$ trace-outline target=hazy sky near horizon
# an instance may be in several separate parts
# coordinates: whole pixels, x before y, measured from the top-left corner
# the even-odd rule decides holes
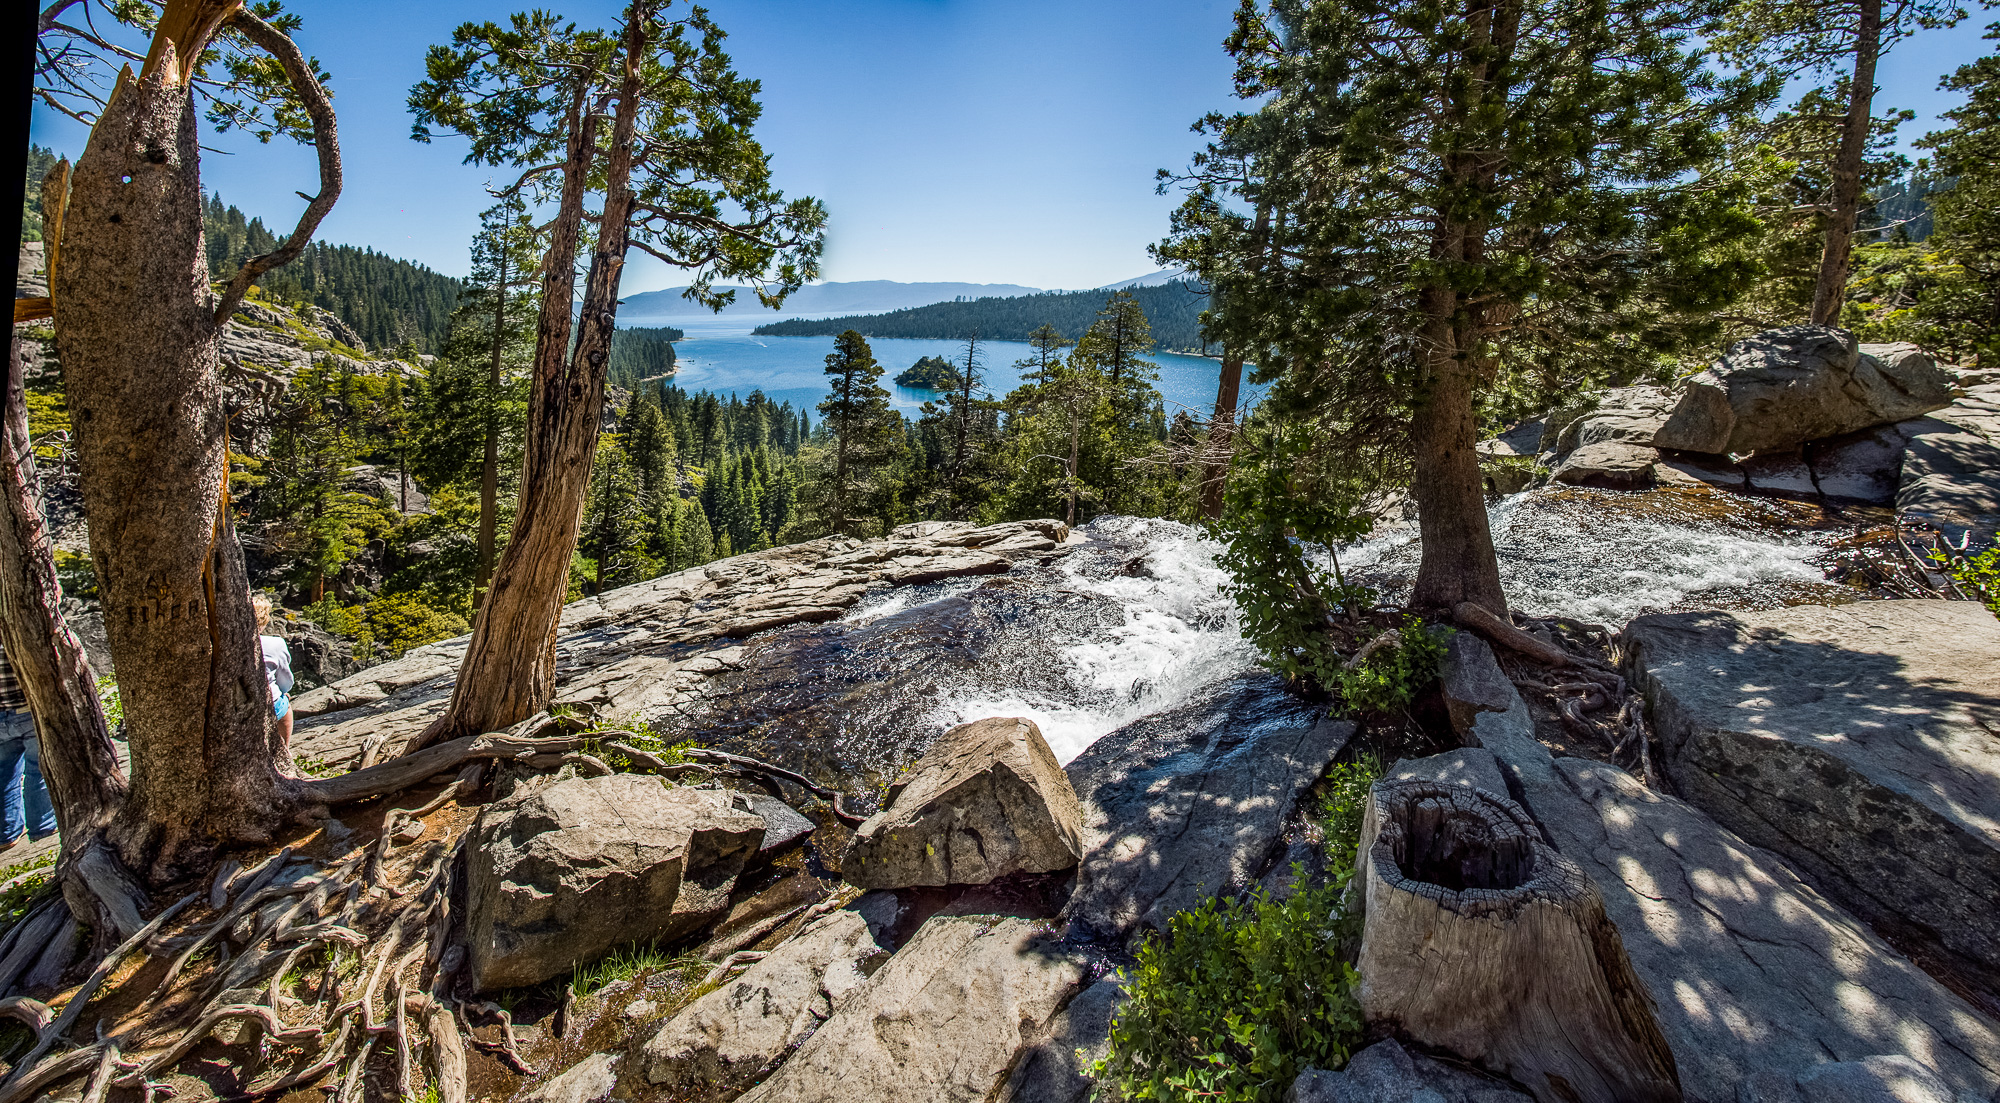
[[[1047,288],[1091,288],[1153,270],[1145,248],[1163,236],[1175,198],[1154,194],[1154,170],[1183,167],[1199,141],[1189,125],[1207,110],[1232,109],[1229,60],[1220,47],[1236,3],[1229,0],[710,0],[740,74],[763,81],[764,116],[756,132],[772,156],[775,180],[789,194],[818,196],[831,212],[824,279],[1012,283]],[[304,23],[297,40],[331,72],[347,172],[342,198],[320,229],[321,241],[363,245],[461,276],[487,182],[507,174],[461,162],[466,143],[450,136],[425,146],[409,139],[408,89],[422,77],[423,52],[467,19],[503,19],[514,7],[463,1],[292,0]],[[317,178],[310,149],[207,133],[204,140],[226,152],[203,157],[204,185],[282,233],[294,222]],[[1898,45],[1882,62],[1880,104],[1913,108],[1919,116],[1900,133],[1906,148],[1959,99],[1936,89],[1939,78],[1988,50],[1978,16],[1953,30],[1925,32]],[[73,157],[85,142],[82,126],[38,107],[33,138]],[[679,273],[637,253],[623,288],[633,294],[684,283]],[[610,25],[621,6],[617,1],[542,2],[581,24]]]

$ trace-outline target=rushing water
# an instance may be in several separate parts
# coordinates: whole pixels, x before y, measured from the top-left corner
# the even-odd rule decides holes
[[[749,329],[770,319],[760,316],[725,315],[650,319],[635,324],[676,326],[688,335],[676,344],[677,368],[674,383],[690,391],[706,390],[744,395],[757,388],[774,400],[810,409],[829,394],[824,373],[825,359],[833,350],[833,337],[779,337],[750,335]],[[1183,408],[1204,416],[1213,411],[1220,368],[1218,359],[1161,352],[1148,355],[1160,368],[1159,384],[1169,417]],[[964,357],[962,340],[870,339],[871,348],[885,372],[883,382],[891,391],[892,404],[909,416],[935,393],[891,386],[893,377],[927,355],[958,362]],[[981,341],[979,354],[985,373],[985,388],[998,397],[1021,382],[1015,362],[1029,357],[1032,349],[1021,341]],[[1244,401],[1255,401],[1257,388],[1245,387]]]
[[[885,591],[866,599],[837,621],[776,631],[749,644],[740,669],[711,679],[715,692],[689,721],[687,733],[713,746],[760,755],[854,791],[885,782],[952,725],[991,715],[1031,717],[1065,764],[1113,729],[1212,697],[1219,686],[1255,670],[1256,652],[1243,638],[1213,542],[1195,528],[1168,521],[1114,517],[1092,521],[1070,553],[1002,575]],[[1712,492],[1628,494],[1554,487],[1513,496],[1492,508],[1495,537],[1510,601],[1527,613],[1567,615],[1617,626],[1643,610],[1713,605],[1740,607],[1851,600],[1853,591],[1827,581],[1810,561],[1838,534],[1812,508]],[[1407,528],[1341,550],[1343,567],[1397,598],[1406,592],[1421,550]]]

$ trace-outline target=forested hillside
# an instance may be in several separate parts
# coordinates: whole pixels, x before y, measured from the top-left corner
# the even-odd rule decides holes
[[[814,320],[792,319],[756,327],[755,334],[786,336],[830,336],[851,329],[873,338],[961,339],[975,331],[985,339],[1024,341],[1038,328],[1047,324],[1067,340],[1078,340],[1089,330],[1104,302],[1104,291],[1094,290],[945,302],[887,313]],[[1200,314],[1208,305],[1207,295],[1186,282],[1129,289],[1150,321],[1157,347],[1180,351],[1207,351],[1200,335]]]

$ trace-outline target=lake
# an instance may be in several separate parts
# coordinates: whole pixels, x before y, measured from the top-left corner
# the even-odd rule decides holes
[[[751,328],[789,315],[757,316],[705,315],[620,319],[631,326],[671,326],[683,330],[687,337],[675,344],[678,368],[673,382],[690,392],[705,390],[744,396],[761,389],[768,398],[811,410],[830,393],[824,372],[825,360],[834,348],[834,337],[752,336]],[[1184,407],[1204,419],[1212,413],[1220,371],[1220,360],[1157,351],[1146,358],[1159,366],[1159,384],[1169,418]],[[910,417],[935,393],[892,386],[890,380],[924,356],[940,356],[955,363],[963,362],[962,340],[869,339],[875,358],[884,368],[883,385],[891,391],[891,404]],[[1018,385],[1022,376],[1015,362],[1028,358],[1033,350],[1026,342],[981,341],[979,349],[986,389],[998,398]],[[1245,385],[1243,393],[1247,402],[1261,389]]]

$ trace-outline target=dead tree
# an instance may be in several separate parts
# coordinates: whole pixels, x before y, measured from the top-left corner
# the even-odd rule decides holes
[[[1362,863],[1353,888],[1365,902],[1360,999],[1371,1028],[1455,1054],[1523,1085],[1542,1103],[1669,1103],[1682,1099],[1674,1058],[1654,1018],[1651,997],[1636,975],[1592,881],[1546,843],[1522,808],[1498,795],[1425,781],[1379,782],[1371,792],[1361,838]]]

